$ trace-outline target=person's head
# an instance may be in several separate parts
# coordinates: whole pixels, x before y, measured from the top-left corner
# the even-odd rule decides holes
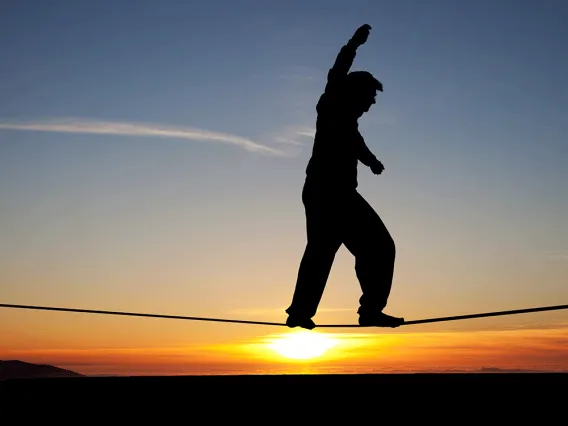
[[[348,105],[349,109],[358,117],[369,110],[372,105],[376,102],[377,91],[383,91],[382,83],[375,78],[372,74],[366,71],[354,71],[347,74],[346,85]]]

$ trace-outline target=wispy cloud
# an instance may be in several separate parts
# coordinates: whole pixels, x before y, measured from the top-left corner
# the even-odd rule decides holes
[[[51,132],[83,134],[92,134],[122,136],[156,137],[198,141],[205,141],[225,143],[234,145],[251,152],[268,155],[279,156],[286,155],[282,150],[276,149],[239,136],[191,127],[183,127],[167,125],[130,122],[102,121],[72,118],[64,118],[55,120],[19,122],[0,122],[0,129],[7,130]]]
[[[565,251],[553,252],[548,253],[547,256],[548,259],[553,260],[561,261],[568,260],[568,250]]]
[[[272,137],[277,143],[292,145],[297,146],[301,146],[305,145],[308,141],[312,141],[315,135],[315,129],[311,127],[307,126],[288,126],[279,132],[274,134]]]

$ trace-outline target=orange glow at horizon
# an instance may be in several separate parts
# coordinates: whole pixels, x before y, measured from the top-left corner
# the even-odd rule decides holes
[[[509,370],[568,371],[568,358],[565,353],[568,346],[568,323],[549,328],[488,331],[457,331],[414,333],[389,333],[381,334],[293,332],[261,336],[245,341],[222,344],[140,348],[72,349],[14,350],[0,349],[0,359],[18,359],[28,362],[49,364],[86,374],[153,375],[269,374],[296,374],[424,372],[477,371],[486,369]]]

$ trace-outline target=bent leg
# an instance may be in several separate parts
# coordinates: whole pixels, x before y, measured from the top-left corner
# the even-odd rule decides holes
[[[346,248],[355,256],[355,270],[362,292],[358,314],[363,315],[378,315],[385,307],[392,287],[395,259],[395,245],[394,241],[380,217],[361,195],[356,192],[351,196],[349,210],[346,214],[341,236]]]

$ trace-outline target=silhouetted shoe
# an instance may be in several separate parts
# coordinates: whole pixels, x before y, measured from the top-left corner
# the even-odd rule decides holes
[[[287,319],[286,324],[288,327],[293,328],[298,326],[310,330],[316,327],[315,323],[309,318],[300,318],[302,317],[289,316]]]
[[[379,312],[380,313],[367,314],[359,316],[359,325],[364,326],[387,327],[394,328],[404,324],[404,318],[395,317]]]

